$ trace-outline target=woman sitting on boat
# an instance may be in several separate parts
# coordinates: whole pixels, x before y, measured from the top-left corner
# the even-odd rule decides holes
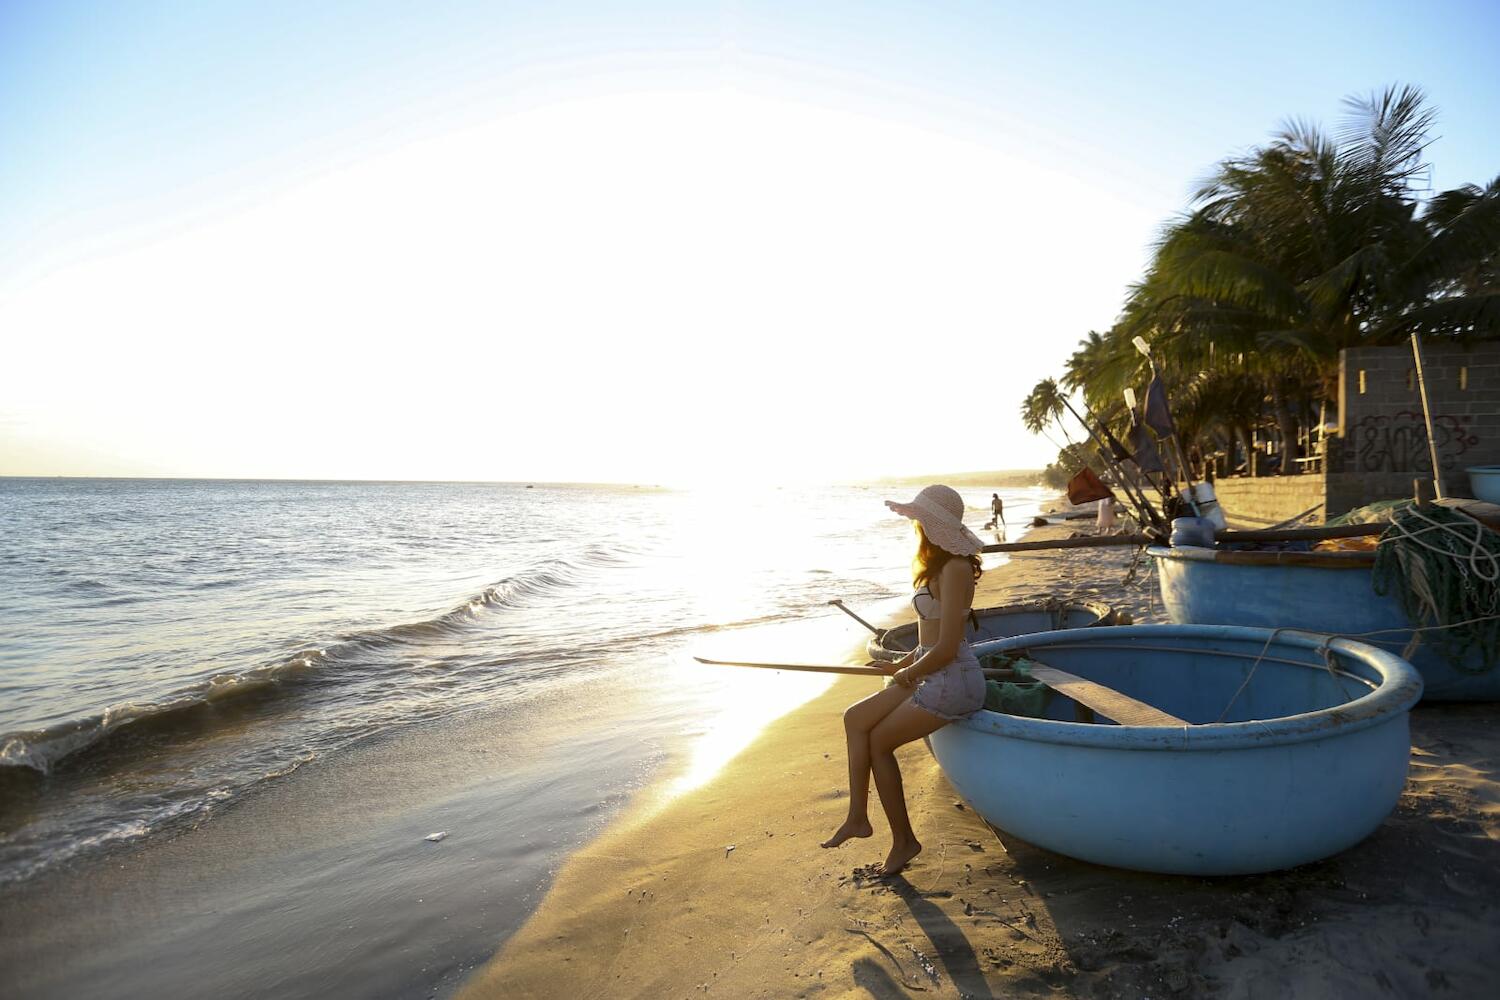
[[[892,832],[892,846],[880,874],[893,876],[922,851],[911,827],[895,752],[898,747],[927,735],[982,708],[986,684],[978,662],[963,635],[980,572],[981,540],[961,523],[965,507],[958,492],[941,484],[924,488],[911,503],[886,502],[891,509],[913,520],[918,540],[913,565],[915,593],[912,600],[918,619],[919,646],[895,665],[893,685],[851,706],[844,714],[850,779],[849,811],[844,824],[821,846],[832,849],[851,838],[872,836],[868,813],[868,788],[871,772]]]

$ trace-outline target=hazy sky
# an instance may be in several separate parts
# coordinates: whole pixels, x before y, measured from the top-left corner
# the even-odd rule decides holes
[[[1017,426],[1017,405],[1035,380],[1056,373],[1080,336],[1110,325],[1156,231],[1218,159],[1254,144],[1293,115],[1335,124],[1342,96],[1405,81],[1425,87],[1441,114],[1432,184],[1439,189],[1500,174],[1500,3],[1195,4],[1037,3],[112,3],[0,0],[0,474],[515,479],[723,482],[1040,466],[1052,449]]]

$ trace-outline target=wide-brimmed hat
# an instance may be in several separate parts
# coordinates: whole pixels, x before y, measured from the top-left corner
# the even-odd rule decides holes
[[[964,503],[957,491],[945,485],[935,484],[924,488],[910,503],[884,501],[891,510],[920,523],[927,538],[935,545],[952,554],[967,556],[978,554],[984,545],[981,539],[963,525]]]

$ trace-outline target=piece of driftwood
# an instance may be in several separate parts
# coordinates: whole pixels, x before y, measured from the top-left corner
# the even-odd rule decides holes
[[[1151,544],[1159,540],[1143,534],[1092,536],[1079,538],[1059,539],[1029,542],[997,543],[983,546],[982,552],[1016,552],[1113,546],[1123,546]]]
[[[1364,524],[1332,525],[1315,527],[1247,530],[1220,530],[1215,533],[1216,540],[1225,543],[1248,543],[1309,541],[1377,535],[1383,532],[1388,525],[1382,521]],[[983,547],[983,552],[1012,552],[1116,546],[1129,546],[1159,543],[1159,540],[1144,534],[1128,534],[1023,542],[991,544]]]
[[[1386,522],[1372,522],[1368,523],[1294,528],[1239,530],[1220,530],[1215,533],[1216,540],[1223,542],[1266,542],[1317,541],[1331,539],[1379,535],[1390,525]]]

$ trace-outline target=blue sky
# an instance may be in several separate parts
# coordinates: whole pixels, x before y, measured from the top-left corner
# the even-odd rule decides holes
[[[941,275],[968,272],[956,256],[909,295],[966,304],[918,340],[946,339],[1004,423],[1033,381],[1054,372],[1079,336],[1108,325],[1156,230],[1218,159],[1259,142],[1291,116],[1336,125],[1342,97],[1399,82],[1421,85],[1440,112],[1432,181],[1436,190],[1500,175],[1500,3],[1199,4],[826,3],[0,3],[0,336],[75,347],[28,353],[27,391],[0,403],[0,471],[208,474],[638,478],[624,463],[593,459],[589,425],[604,420],[645,436],[670,417],[661,393],[684,392],[700,407],[725,398],[692,386],[716,376],[713,301],[795,302],[797,308],[751,315],[781,328],[815,312],[819,323],[772,340],[782,350],[807,346],[856,386],[880,378],[881,365],[853,357],[904,342],[836,309],[804,275],[818,257],[778,272],[778,239],[838,258],[879,244],[984,247],[985,232],[961,219],[968,197],[998,239],[1036,252],[998,256],[959,283]],[[220,354],[218,299],[298,302],[298,310],[256,315],[312,349],[294,370],[339,397],[328,413],[380,409],[410,369],[398,359],[443,336],[439,330],[385,330],[394,346],[352,386],[339,376],[373,319],[439,296],[476,313],[499,296],[479,270],[461,287],[447,279],[492,244],[462,226],[463,205],[483,199],[486,173],[535,186],[543,211],[512,232],[517,247],[495,251],[495,267],[549,232],[571,203],[591,208],[573,220],[575,239],[682,270],[682,237],[724,257],[710,297],[657,328],[649,295],[545,331],[542,339],[573,346],[553,356],[524,342],[541,306],[518,308],[490,325],[445,317],[455,336],[519,342],[540,371],[562,364],[600,392],[620,373],[649,380],[688,344],[704,355],[641,403],[578,404],[578,423],[516,454],[419,456],[422,442],[441,430],[413,406],[390,449],[351,450],[337,416],[308,414],[309,426],[218,412],[214,393],[193,396],[223,427],[216,443],[183,439],[168,412],[133,414],[130,394],[89,368],[92,352],[146,394],[226,378],[242,404],[256,392]],[[329,307],[319,287],[275,267],[279,239],[341,257],[332,229],[358,217],[355,252],[388,239],[406,255],[363,268],[383,277],[364,293],[331,278],[328,295],[369,294],[368,311],[348,314],[351,330],[296,329],[296,314]],[[936,468],[1037,464],[1046,445],[1001,425],[992,454],[957,446],[929,457]],[[181,260],[213,260],[214,297],[179,308],[166,280],[151,298],[120,293]],[[702,431],[748,447],[758,432],[748,391]],[[857,212],[819,214],[847,175],[867,183],[868,232]],[[830,279],[827,295],[879,297],[893,274],[921,272],[917,255],[861,290],[855,273]],[[849,402],[824,400],[817,379],[793,377],[789,388],[821,420],[835,420]],[[618,269],[599,255],[553,293],[584,297]],[[505,402],[475,380],[469,408],[445,408],[443,420],[485,420]],[[409,302],[381,303],[392,277],[422,272],[434,284]],[[762,176],[783,186],[758,191],[781,226],[760,228],[740,203]],[[682,472],[678,445],[641,455],[639,478]],[[786,469],[862,471],[809,444]],[[657,228],[674,240],[632,253],[617,227]],[[637,355],[589,340],[621,314]],[[158,364],[77,349],[123,337]],[[569,129],[577,134],[513,177],[505,171]],[[1048,225],[1096,245],[1074,259]],[[519,201],[482,216],[490,231],[517,216]],[[743,349],[757,334],[742,309],[731,341]],[[434,230],[420,208],[426,198],[434,208],[451,222]],[[953,232],[923,222],[923,207],[951,218]],[[443,371],[431,368],[423,391],[442,398]],[[445,165],[462,154],[472,171],[455,179]],[[99,301],[96,313],[57,306],[76,299]],[[897,436],[892,450],[910,457],[919,442]],[[903,301],[883,311],[923,324]],[[493,347],[482,363],[503,364],[510,347]],[[635,191],[651,202],[616,216]],[[690,204],[673,193],[703,179]],[[546,396],[522,394],[528,409],[546,408]],[[351,201],[318,221],[341,190]],[[87,422],[57,416],[96,406]],[[860,245],[840,247],[834,221]],[[592,140],[625,122],[612,144]],[[91,438],[107,411],[115,428]],[[774,380],[786,362],[754,372]],[[1069,301],[1043,310],[1040,295]]]

